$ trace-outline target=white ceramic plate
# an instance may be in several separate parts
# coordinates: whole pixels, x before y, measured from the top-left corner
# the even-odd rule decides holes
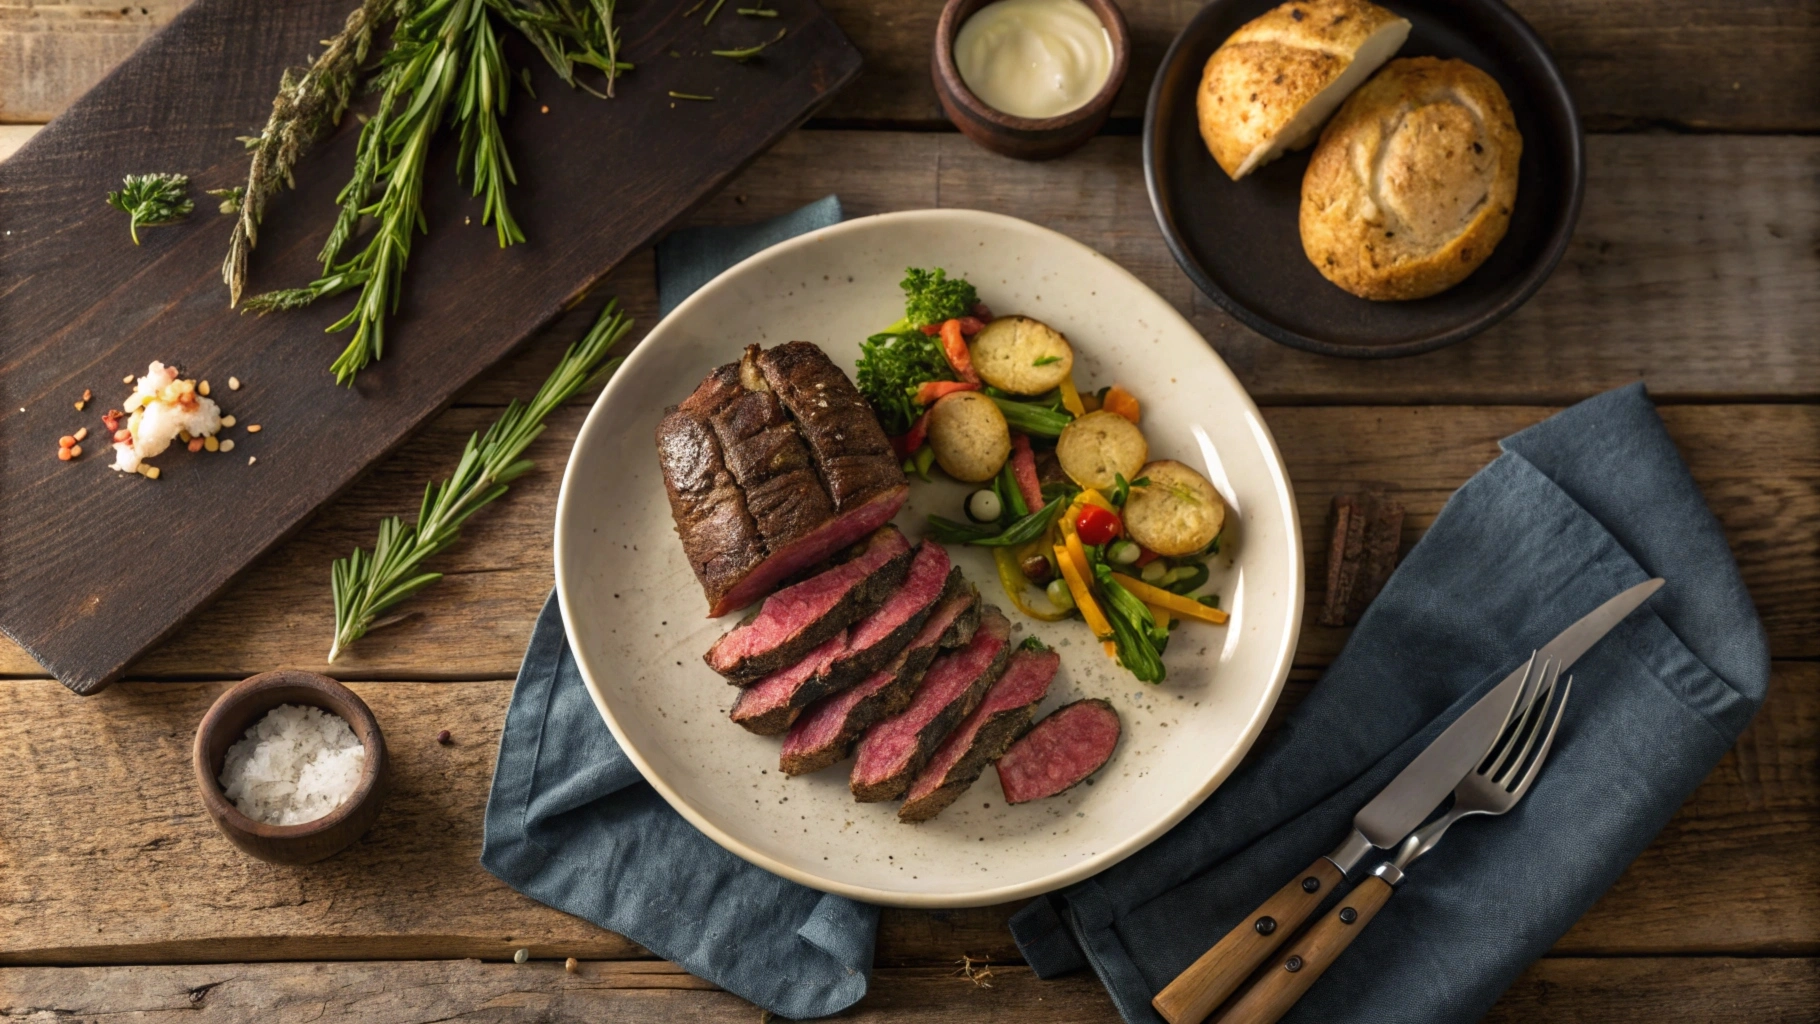
[[[1162,298],[1106,257],[1058,233],[1006,216],[966,210],[925,210],[857,219],[793,239],[740,263],[692,296],[652,331],[607,386],[579,435],[563,481],[555,532],[556,577],[565,624],[594,701],[622,748],[673,807],[719,844],[756,865],[812,887],[879,904],[920,907],[987,905],[1044,892],[1082,879],[1133,853],[1187,815],[1226,778],[1255,739],[1288,674],[1302,606],[1303,575],[1298,522],[1284,466],[1257,409],[1212,348]],[[1120,712],[1125,733],[1113,760],[1088,784],[1046,801],[1007,808],[993,771],[931,823],[900,824],[894,803],[857,804],[847,791],[847,763],[794,780],[777,771],[779,738],[750,735],[727,720],[735,690],[704,665],[701,655],[737,618],[705,619],[705,604],[673,529],[653,436],[664,407],[685,398],[714,366],[737,359],[745,344],[813,340],[851,374],[863,338],[900,316],[905,266],[943,267],[972,281],[995,312],[1032,315],[1062,331],[1077,349],[1075,376],[1083,390],[1117,382],[1140,398],[1153,457],[1173,457],[1203,470],[1232,505],[1224,551],[1212,562],[1214,587],[1233,620],[1224,628],[1184,622],[1171,637],[1163,686],[1141,684],[1108,660],[1079,620],[1048,624],[1025,620],[1003,599],[989,555],[977,548],[951,551],[984,596],[1061,652],[1063,667],[1039,713],[1083,696],[1106,697]],[[928,512],[958,517],[966,487],[916,482],[898,524],[914,541]]]

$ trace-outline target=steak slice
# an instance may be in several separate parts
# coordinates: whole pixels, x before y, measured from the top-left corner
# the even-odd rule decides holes
[[[846,512],[896,488],[907,488],[907,479],[874,410],[841,369],[815,343],[796,341],[756,353],[756,365],[768,384],[796,422],[837,511]]]
[[[813,650],[879,604],[902,583],[911,559],[911,548],[901,533],[892,526],[875,530],[858,556],[768,597],[755,614],[716,641],[704,657],[712,669],[738,683],[750,683],[795,664]]]
[[[827,768],[845,757],[853,740],[873,723],[901,712],[908,706],[928,666],[941,649],[963,646],[972,639],[978,623],[978,594],[956,569],[949,574],[949,591],[928,616],[916,637],[887,665],[856,686],[829,696],[809,707],[791,728],[780,754],[780,770],[789,775],[801,775]]]
[[[1060,657],[1052,650],[1019,650],[1011,656],[1004,671],[975,710],[938,747],[913,782],[897,814],[902,822],[918,822],[932,819],[968,789],[990,765],[1029,727],[1036,705],[1043,700],[1060,665]]]
[[[953,567],[947,552],[938,544],[925,540],[919,546],[912,559],[902,586],[874,611],[853,625],[847,650],[830,663],[825,673],[828,677],[826,694],[845,689],[865,679],[886,665],[915,637],[934,608],[949,591],[953,579],[959,579],[959,570]]]
[[[711,603],[749,577],[765,561],[767,547],[746,506],[745,495],[725,463],[720,444],[710,421],[715,412],[739,396],[738,364],[727,364],[711,374],[686,401],[668,411],[657,429],[657,443],[673,518],[687,558]]]
[[[890,521],[908,497],[908,484],[873,413],[846,375],[812,344],[798,341],[766,353],[752,346],[741,361],[716,368],[688,399],[669,411],[657,430],[659,454],[677,532],[709,603],[709,617],[717,617],[762,599],[788,578],[861,540]]]
[[[970,714],[1002,671],[1011,653],[1009,621],[994,607],[983,608],[979,626],[968,646],[937,659],[928,669],[909,706],[902,713],[872,725],[859,742],[849,785],[856,799],[865,802],[893,799],[902,795],[930,755],[962,719]]]
[[[1058,795],[1091,776],[1111,758],[1122,732],[1119,717],[1109,702],[1099,699],[1083,699],[1054,710],[1008,749],[997,763],[997,772],[1007,804],[1018,804]]]
[[[782,733],[792,725],[803,707],[829,692],[822,683],[829,665],[848,648],[849,633],[842,630],[796,663],[776,672],[741,690],[730,715],[734,722],[758,735],[774,735]]]

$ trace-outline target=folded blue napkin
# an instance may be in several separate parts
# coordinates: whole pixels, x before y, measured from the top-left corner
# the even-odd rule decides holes
[[[1582,916],[1643,850],[1729,748],[1763,701],[1770,676],[1767,641],[1722,534],[1640,384],[1597,396],[1503,441],[1503,454],[1458,491],[1389,581],[1319,685],[1289,718],[1267,750],[1165,837],[1095,878],[1027,905],[1011,923],[1025,958],[1043,978],[1091,965],[1130,1024],[1159,1021],[1151,997],[1272,893],[1346,836],[1351,816],[1477,697],[1562,629],[1624,588],[1659,575],[1667,585],[1573,667],[1574,688],[1549,760],[1524,802],[1503,818],[1464,820],[1412,868],[1398,893],[1285,1019],[1300,1022],[1470,1022],[1480,1019],[1514,980]]]
[[[508,710],[485,819],[482,865],[520,893],[619,933],[705,979],[780,1015],[797,1019],[835,1013],[860,999],[867,991],[878,918],[877,909],[780,879],[725,851],[686,822],[645,782],[608,731],[586,689],[565,636],[556,597],[551,594],[536,624]],[[733,262],[787,238],[840,221],[839,201],[833,196],[757,226],[679,230],[657,248],[660,301],[664,314]]]

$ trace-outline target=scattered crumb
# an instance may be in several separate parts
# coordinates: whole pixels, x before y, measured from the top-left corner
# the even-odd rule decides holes
[[[579,967],[579,962],[575,957],[570,957],[565,960],[565,970],[567,973],[574,974],[578,973]]]
[[[247,433],[258,433],[263,428],[258,424],[251,424],[246,427]]]
[[[513,954],[513,961],[517,964],[523,964],[527,962],[529,958],[528,948],[520,948]]]
[[[237,377],[230,376],[229,381],[229,386],[230,390],[237,390],[240,388],[241,384]]]
[[[540,113],[545,114],[549,113],[549,107],[546,105],[541,105],[540,109]]]
[[[256,463],[256,457],[250,455],[246,463],[250,466]]]
[[[963,953],[961,960],[957,961],[961,966],[953,976],[961,976],[972,982],[978,988],[993,988],[990,979],[994,976],[989,964],[989,958],[973,958]]]
[[[234,449],[235,443],[232,439],[217,441],[218,449],[221,453],[226,453],[230,452]],[[210,437],[208,441],[215,442],[216,438]],[[209,450],[217,450],[214,446]]]

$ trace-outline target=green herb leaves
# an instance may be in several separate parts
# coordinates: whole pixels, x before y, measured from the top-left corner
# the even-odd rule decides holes
[[[520,456],[541,433],[547,416],[575,394],[609,377],[622,360],[606,357],[632,324],[610,301],[588,334],[571,347],[528,405],[514,401],[483,434],[471,437],[451,478],[428,485],[416,524],[408,527],[397,516],[383,521],[372,552],[357,548],[349,557],[335,561],[332,572],[336,630],[328,657],[329,662],[372,629],[389,623],[378,616],[440,578],[442,574],[419,571],[423,561],[455,544],[467,518],[506,492],[508,484],[534,466]]]
[[[187,196],[188,176],[180,174],[126,174],[121,190],[108,193],[106,200],[108,204],[129,214],[131,236],[135,245],[139,245],[138,228],[165,225],[179,220],[193,211],[194,203]]]

